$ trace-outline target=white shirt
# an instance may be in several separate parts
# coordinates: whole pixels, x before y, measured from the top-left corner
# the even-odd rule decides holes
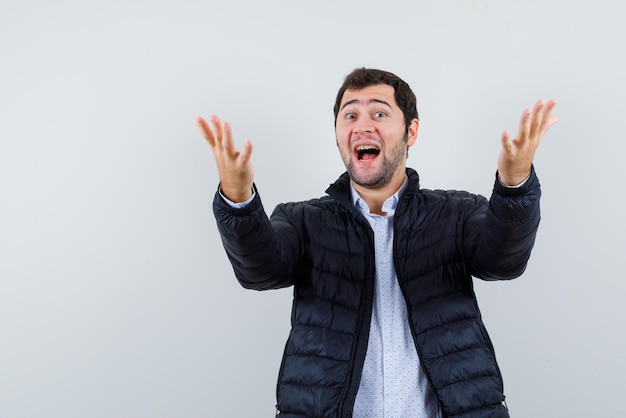
[[[374,233],[376,273],[373,308],[367,352],[352,417],[359,418],[437,418],[441,416],[438,402],[422,369],[409,326],[405,300],[398,282],[393,261],[393,220],[399,196],[406,186],[407,178],[398,191],[384,202],[382,209],[386,216],[371,214],[368,205],[352,187],[352,195],[354,203],[370,224]]]

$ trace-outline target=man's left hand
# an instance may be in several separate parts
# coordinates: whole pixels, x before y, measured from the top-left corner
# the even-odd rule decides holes
[[[539,100],[532,109],[525,109],[520,119],[519,129],[517,137],[511,139],[508,131],[504,131],[501,138],[502,148],[498,160],[498,172],[500,181],[503,185],[510,186],[515,186],[523,182],[530,174],[534,155],[542,139],[551,126],[555,124],[559,119],[551,114],[556,104],[556,100],[551,100],[546,103],[542,100]]]

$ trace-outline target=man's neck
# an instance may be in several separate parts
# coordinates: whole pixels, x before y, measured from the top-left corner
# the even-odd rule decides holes
[[[404,182],[406,175],[404,171],[395,175],[390,182],[378,188],[371,188],[359,185],[351,180],[351,184],[361,197],[367,204],[370,210],[370,213],[385,216],[386,214],[382,209],[384,203],[387,199],[398,191]]]

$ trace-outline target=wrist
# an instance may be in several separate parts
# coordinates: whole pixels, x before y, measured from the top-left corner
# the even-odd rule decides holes
[[[251,186],[242,189],[242,188],[225,185],[222,182],[220,185],[220,190],[223,196],[234,203],[240,203],[249,200],[253,193],[253,190]]]
[[[523,172],[517,173],[503,173],[498,170],[498,179],[501,184],[508,187],[513,187],[517,186],[521,184],[528,179],[531,173],[531,169]]]

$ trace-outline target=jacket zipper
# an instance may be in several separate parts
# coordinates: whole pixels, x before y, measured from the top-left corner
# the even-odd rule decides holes
[[[345,391],[338,409],[338,417],[343,417],[350,418],[349,412],[354,404],[358,390],[358,385],[355,384],[356,376],[354,376],[357,360],[360,367],[359,373],[362,372],[362,367],[366,354],[368,344],[369,330],[373,305],[373,285],[375,268],[372,260],[375,255],[373,250],[374,246],[373,239],[373,233],[369,224],[363,220],[367,227],[366,232],[369,244],[369,252],[367,273],[369,273],[364,282],[362,299],[360,309],[364,311],[359,313],[359,321],[357,324],[357,331],[355,345],[350,361],[350,366],[348,372],[348,379]],[[346,409],[346,404],[352,406]]]
[[[412,336],[415,348],[417,352],[420,363],[420,366],[424,371],[430,386],[436,394],[432,380],[429,372],[424,368],[423,364],[424,364],[421,350],[417,341],[417,337],[414,325],[411,319],[411,307],[407,297],[404,283],[401,277],[401,270],[398,268],[396,255],[397,253],[397,239],[396,222],[397,218],[395,218],[393,228],[393,262],[396,273],[397,280],[402,292],[407,310],[407,320]],[[440,411],[443,417],[445,418],[445,416],[442,403],[438,396],[436,396]],[[396,214],[400,211],[396,210]]]

